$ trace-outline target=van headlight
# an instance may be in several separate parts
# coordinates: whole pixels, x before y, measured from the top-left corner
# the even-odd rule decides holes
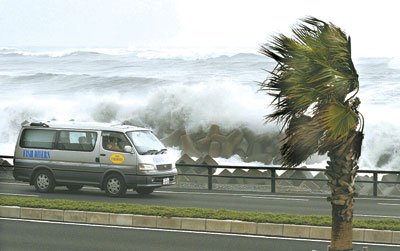
[[[139,172],[140,171],[155,171],[156,169],[155,165],[151,164],[144,164],[142,163],[138,165]]]

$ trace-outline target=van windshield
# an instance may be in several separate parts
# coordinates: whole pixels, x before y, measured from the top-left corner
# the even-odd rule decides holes
[[[131,139],[137,150],[139,154],[143,155],[148,154],[160,154],[164,152],[166,150],[164,146],[151,131],[129,131],[131,132],[127,132],[128,137]]]

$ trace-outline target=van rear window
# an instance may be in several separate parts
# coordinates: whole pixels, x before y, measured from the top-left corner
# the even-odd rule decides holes
[[[23,133],[20,143],[21,147],[28,148],[36,148],[47,149],[51,149],[55,147],[55,143],[56,137],[57,132],[53,130],[43,130],[25,129]]]
[[[24,148],[56,149],[60,150],[81,151],[93,151],[94,149],[97,138],[97,132],[79,131],[69,131],[65,130],[61,131],[54,130],[38,129],[25,129],[22,134],[20,142],[20,146]],[[59,133],[58,140],[57,139],[57,133]]]

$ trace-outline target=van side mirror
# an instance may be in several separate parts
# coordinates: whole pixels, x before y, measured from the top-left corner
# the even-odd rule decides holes
[[[132,146],[131,146],[128,145],[124,146],[124,150],[123,148],[124,152],[130,153],[133,153],[133,149]]]

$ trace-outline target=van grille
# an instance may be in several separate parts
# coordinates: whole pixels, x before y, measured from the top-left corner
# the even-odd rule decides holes
[[[161,171],[170,170],[172,169],[172,164],[163,164],[161,165],[156,165],[157,170]]]

